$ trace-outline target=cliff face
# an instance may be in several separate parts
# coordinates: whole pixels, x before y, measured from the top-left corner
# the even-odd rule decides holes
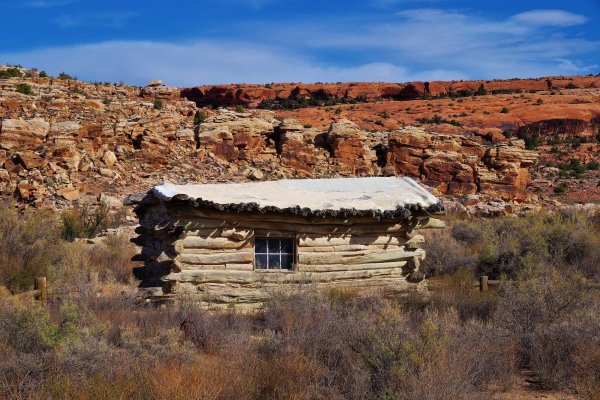
[[[349,102],[366,102],[378,99],[397,100],[408,100],[425,99],[448,96],[462,96],[524,92],[534,92],[550,90],[588,88],[600,88],[600,77],[591,77],[551,77],[532,79],[497,80],[489,81],[447,81],[392,83],[349,83],[327,84],[297,84],[291,83],[259,85],[233,85],[201,86],[181,89],[181,97],[195,102],[199,106],[225,107],[240,105],[251,108],[262,107],[277,109],[298,106],[316,105],[320,102],[325,105],[334,100]],[[302,99],[314,101],[312,103],[302,103]]]
[[[526,188],[530,178],[528,170],[537,160],[536,152],[525,150],[523,140],[510,140],[497,145],[486,145],[465,137],[434,134],[421,128],[409,127],[386,134],[364,132],[351,121],[343,120],[333,123],[327,131],[323,132],[310,128],[304,128],[293,120],[278,120],[266,113],[239,113],[223,110],[198,127],[199,157],[205,161],[216,159],[226,162],[247,165],[275,174],[298,177],[351,176],[362,176],[388,174],[416,177],[444,194],[455,195],[474,194],[478,193],[491,195],[506,200],[525,200],[527,196]]]
[[[403,101],[368,101],[370,97],[396,93],[398,84],[331,84],[320,88],[320,96],[330,93],[365,97],[365,102],[282,111],[254,110],[240,112],[199,108],[196,103],[181,98],[180,90],[157,82],[141,88],[110,84],[94,84],[33,76],[0,80],[0,194],[13,196],[27,204],[60,207],[93,203],[103,199],[114,204],[126,193],[142,192],[166,179],[175,183],[202,182],[221,182],[286,178],[385,175],[406,175],[418,178],[442,194],[463,198],[474,195],[520,202],[533,195],[572,196],[597,192],[594,175],[579,181],[570,180],[564,194],[552,194],[552,190],[564,176],[544,166],[533,166],[538,153],[526,150],[520,136],[530,144],[533,136],[541,138],[540,153],[544,165],[574,157],[586,164],[598,159],[600,151],[597,141],[600,106],[597,101],[598,89],[568,89],[538,93],[504,94]],[[434,93],[444,88],[443,83],[402,85],[405,90]],[[298,85],[292,88],[279,84],[289,95],[302,96],[310,94],[318,85]],[[566,82],[591,83],[591,77],[552,83],[553,88]],[[521,85],[525,82],[548,85],[546,78],[539,80],[506,82]],[[18,93],[17,88],[23,84],[31,86],[31,94]],[[528,186],[532,169],[535,173],[533,184],[534,194]],[[565,148],[583,141],[585,146]],[[258,91],[253,96],[258,100],[263,95]],[[553,140],[552,145],[544,145],[543,140]]]

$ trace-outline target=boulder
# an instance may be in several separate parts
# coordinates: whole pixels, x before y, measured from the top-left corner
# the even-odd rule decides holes
[[[80,193],[78,189],[70,187],[71,188],[60,189],[62,190],[57,191],[57,194],[65,199],[69,201],[74,201],[79,199]]]
[[[112,166],[117,162],[117,158],[115,154],[112,151],[108,150],[103,154],[102,161],[108,166]]]
[[[37,117],[33,119],[3,119],[0,126],[0,148],[11,150],[17,148],[20,150],[32,149],[44,143],[49,132],[50,124],[45,120]]]

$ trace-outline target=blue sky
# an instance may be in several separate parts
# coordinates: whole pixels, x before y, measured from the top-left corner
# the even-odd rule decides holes
[[[376,81],[402,82],[413,80],[486,79],[600,73],[600,0],[480,0],[476,1],[446,0],[188,0],[171,1],[140,0],[0,0],[0,62],[44,69],[53,74],[64,71],[85,80],[123,82],[141,85],[152,79],[163,79],[166,83],[178,86],[225,83]]]

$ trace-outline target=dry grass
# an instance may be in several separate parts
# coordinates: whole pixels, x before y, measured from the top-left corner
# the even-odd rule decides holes
[[[522,367],[532,371],[542,388],[567,390],[589,399],[597,399],[600,392],[600,338],[599,294],[580,279],[598,278],[597,246],[600,241],[597,222],[574,215],[539,216],[517,219],[459,221],[436,237],[438,246],[429,250],[430,273],[437,274],[432,295],[396,298],[362,297],[341,290],[320,292],[300,287],[296,293],[274,295],[261,311],[251,315],[233,312],[211,313],[188,301],[167,309],[143,305],[132,295],[114,295],[106,290],[99,298],[98,289],[116,283],[127,289],[134,249],[124,236],[113,236],[97,246],[61,241],[59,229],[38,217],[6,213],[0,217],[0,255],[8,263],[0,265],[2,283],[15,288],[42,270],[49,276],[51,289],[61,288],[62,294],[52,296],[50,311],[11,296],[0,288],[0,399],[189,399],[241,400],[384,399],[418,400],[491,398],[493,392],[511,388]],[[472,287],[477,274],[484,272],[513,278],[495,291],[482,294]],[[16,253],[23,258],[10,260]]]

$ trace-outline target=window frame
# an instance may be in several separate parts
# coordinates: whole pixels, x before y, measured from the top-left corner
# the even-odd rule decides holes
[[[297,259],[298,240],[296,235],[285,236],[285,235],[272,236],[268,234],[255,234],[253,240],[253,270],[259,272],[291,272],[296,269]],[[281,265],[281,254],[292,255],[292,263],[290,268],[260,268],[257,266],[256,257],[257,255],[266,255],[268,264],[268,257],[271,253],[268,252],[268,240],[290,240],[293,247],[291,253],[284,253],[280,251],[272,254],[279,254]],[[266,240],[267,249],[267,253],[256,252],[256,239],[262,239]],[[281,243],[280,241],[279,249],[281,250]]]

